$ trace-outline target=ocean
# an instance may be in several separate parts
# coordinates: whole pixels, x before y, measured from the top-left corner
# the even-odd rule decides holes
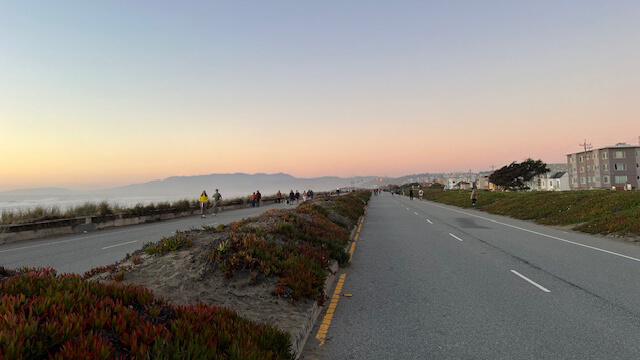
[[[158,197],[150,196],[122,196],[98,194],[71,194],[69,195],[47,195],[43,196],[15,195],[0,195],[0,214],[4,211],[8,211],[12,212],[33,209],[39,206],[46,208],[56,207],[63,211],[70,208],[89,202],[94,203],[98,203],[105,201],[112,205],[118,205],[124,207],[131,207],[137,204],[145,204],[164,202],[172,202],[183,199],[187,199],[192,200],[197,199],[197,195],[190,198],[183,196],[162,196]]]

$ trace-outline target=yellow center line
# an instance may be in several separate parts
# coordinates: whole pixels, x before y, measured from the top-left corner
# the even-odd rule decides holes
[[[328,331],[340,297],[339,295],[342,291],[342,290],[346,276],[346,273],[341,274],[336,286],[336,287],[327,311],[324,317],[317,334],[316,337],[320,342],[319,346],[324,345]]]
[[[349,251],[350,260],[350,262],[353,255],[355,249],[356,243],[357,242],[353,241]]]

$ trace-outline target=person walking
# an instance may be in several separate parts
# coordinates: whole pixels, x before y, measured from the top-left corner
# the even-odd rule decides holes
[[[419,199],[422,200],[423,198],[424,193],[422,189],[420,189],[418,193],[419,195]]]
[[[412,188],[411,190],[410,188],[409,193],[410,200],[413,200],[414,193]]]
[[[206,217],[205,212],[205,208],[209,202],[209,199],[207,194],[206,191],[203,190],[203,191],[200,196],[199,200],[201,209],[201,217],[204,218]]]
[[[471,199],[473,207],[474,205],[475,207],[477,200],[477,189],[474,188],[471,193],[470,199]]]
[[[212,195],[213,201],[214,199],[213,206],[213,216],[217,216],[217,214],[221,200],[222,197],[218,189],[215,189],[215,193]]]
[[[303,202],[306,202],[307,198],[307,192],[305,191],[304,190],[302,194]]]
[[[279,189],[276,195],[276,203],[281,203],[282,195],[282,194]]]
[[[256,207],[259,207],[260,206],[261,196],[262,196],[260,192],[259,191],[258,189],[256,192]]]
[[[293,204],[293,203],[295,199],[295,195],[292,189],[289,194],[289,204]]]
[[[252,207],[255,207],[256,205],[256,194],[254,191],[253,193],[250,197],[250,199]]]
[[[300,194],[298,190],[296,190],[295,195],[296,205],[299,204],[300,196]]]

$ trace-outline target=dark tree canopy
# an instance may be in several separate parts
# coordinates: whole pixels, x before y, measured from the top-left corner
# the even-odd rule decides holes
[[[514,162],[497,170],[489,176],[489,180],[496,185],[501,187],[506,190],[525,190],[530,188],[525,184],[537,175],[543,174],[549,171],[545,163],[540,160],[534,160],[529,158],[521,163]]]

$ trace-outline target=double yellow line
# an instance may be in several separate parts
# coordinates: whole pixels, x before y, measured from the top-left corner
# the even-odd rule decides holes
[[[340,274],[340,276],[335,289],[328,308],[318,331],[316,338],[320,341],[319,346],[323,346],[325,342],[328,331],[340,298],[340,294],[342,291],[346,277],[346,273]],[[355,248],[356,241],[357,241],[361,230],[364,219],[364,217],[362,217],[359,222],[358,227],[349,251],[350,262]]]

